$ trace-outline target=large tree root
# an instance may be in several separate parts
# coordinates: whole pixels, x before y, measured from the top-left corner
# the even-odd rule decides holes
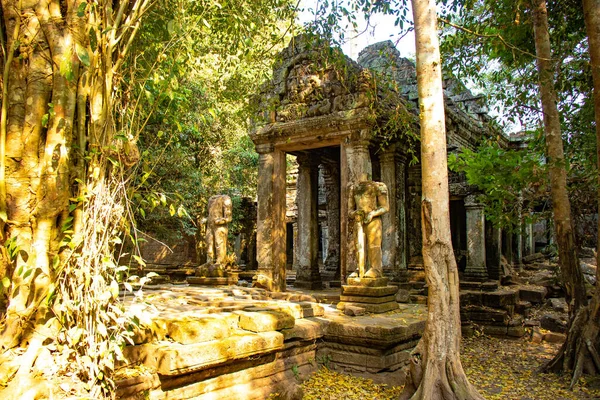
[[[459,359],[455,359],[448,355],[442,359],[430,359],[423,365],[423,360],[427,359],[424,354],[421,344],[421,341],[411,354],[411,359],[408,369],[406,385],[400,397],[400,400],[485,400],[478,392],[468,381]]]
[[[572,377],[570,385],[571,390],[577,383],[583,374],[596,375],[600,374],[600,355],[598,351],[600,344],[600,291],[598,291],[589,305],[578,310],[572,322],[565,342],[559,351],[553,359],[540,369],[543,372],[572,372]]]

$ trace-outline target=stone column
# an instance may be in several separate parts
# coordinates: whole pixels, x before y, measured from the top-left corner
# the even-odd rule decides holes
[[[496,227],[495,228],[491,222],[485,221],[486,237],[485,236],[486,249],[486,263],[489,279],[500,280],[501,270],[502,238],[502,233],[500,229]]]
[[[482,281],[487,279],[486,261],[485,242],[485,223],[484,218],[483,205],[476,202],[474,195],[470,195],[465,198],[467,241],[467,259],[466,268],[464,272],[464,277],[468,280]]]
[[[514,267],[519,270],[522,268],[523,250],[522,225],[518,225],[512,235],[512,257],[511,261]]]
[[[310,159],[308,155],[304,154],[297,157],[298,165],[297,194],[296,198],[298,213],[298,231],[296,255],[298,262],[298,268],[296,274],[295,286],[300,288],[315,289],[320,289],[322,284],[318,266],[318,169],[318,163]]]
[[[396,179],[395,148],[390,148],[380,154],[381,181],[387,185],[389,202],[389,211],[381,216],[382,224],[382,263],[384,275],[390,277],[395,278],[396,272],[396,262],[398,242],[397,196]]]
[[[346,149],[347,166],[349,175],[349,183],[356,182],[361,173],[365,173],[370,177],[372,177],[372,166],[368,147],[369,145],[369,141],[364,139],[355,139],[350,142]]]
[[[407,159],[405,154],[396,154],[396,192],[397,214],[397,233],[398,247],[396,257],[396,269],[400,272],[408,269],[409,251],[408,246],[407,223],[407,201],[406,197],[407,179]]]
[[[285,237],[286,233],[285,224],[285,200],[286,196],[285,189],[286,185],[285,172],[286,164],[285,153],[276,149],[270,144],[256,146],[256,150],[259,154],[259,164],[257,196],[258,200],[257,221],[257,252],[258,270],[254,284],[272,291],[285,291],[286,284],[285,267]]]
[[[528,256],[534,254],[535,252],[533,225],[531,222],[525,222],[523,226],[523,256]]]
[[[327,226],[327,252],[324,263],[324,269],[328,279],[333,280],[339,279],[340,275],[340,170],[338,164],[334,162],[327,162],[322,164],[323,177],[325,182],[326,200]]]
[[[299,270],[298,269],[298,260],[297,256],[298,240],[298,226],[297,219],[296,221],[292,223],[292,227],[293,237],[292,236],[293,244],[293,250],[292,269],[295,271]]]

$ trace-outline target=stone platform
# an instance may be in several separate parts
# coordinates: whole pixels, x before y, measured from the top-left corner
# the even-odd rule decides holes
[[[398,304],[395,296],[398,291],[398,287],[389,285],[389,278],[348,278],[348,285],[342,285],[342,293],[340,297],[340,301],[337,305],[337,309],[351,315],[361,314],[365,312],[370,313],[384,313],[398,309]]]
[[[401,305],[399,310],[383,314],[349,317],[336,310],[334,306],[317,303],[315,297],[300,291],[273,293],[261,289],[238,287],[202,287],[182,285],[163,285],[144,288],[144,302],[127,295],[125,299],[127,311],[140,319],[140,328],[135,332],[134,345],[125,347],[124,354],[127,362],[122,365],[123,377],[117,381],[117,397],[122,398],[135,398],[143,394],[150,399],[263,399],[276,392],[284,398],[301,382],[317,370],[319,362],[355,374],[367,376],[379,381],[401,384],[403,377],[396,371],[407,363],[409,351],[414,347],[424,328],[426,312],[422,305]]]

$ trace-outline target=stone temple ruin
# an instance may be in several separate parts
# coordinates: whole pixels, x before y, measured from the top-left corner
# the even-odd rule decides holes
[[[389,212],[383,216],[383,267],[386,277],[401,285],[406,282],[409,269],[420,266],[421,240],[420,204],[421,188],[418,136],[416,74],[414,64],[401,57],[391,42],[378,43],[362,50],[356,63],[339,53],[323,57],[323,45],[311,44],[299,37],[282,53],[281,60],[275,68],[273,81],[261,93],[261,115],[250,135],[260,156],[259,175],[257,237],[258,283],[271,290],[285,290],[286,256],[292,258],[292,268],[296,273],[295,287],[315,289],[344,282],[355,267],[347,208],[348,186],[364,173],[384,183],[389,191]],[[477,203],[477,194],[460,175],[451,174],[451,198],[453,242],[464,279],[478,281],[500,278],[501,232],[485,223],[482,205]],[[489,119],[480,97],[474,96],[454,80],[446,80],[446,119],[449,153],[465,148],[474,149],[485,138],[498,135],[488,124]],[[297,156],[296,213],[286,213],[286,154]],[[505,246],[504,253],[508,260],[513,258],[513,246]],[[522,242],[507,235],[504,240]]]
[[[271,79],[257,96],[258,114],[250,134],[259,156],[256,238],[252,238],[252,221],[244,231],[245,251],[238,243],[239,278],[253,281],[253,287],[229,285],[231,273],[224,277],[207,270],[192,278],[204,261],[182,256],[194,251],[178,251],[177,266],[155,258],[147,270],[186,279],[188,285],[149,285],[143,304],[134,296],[127,296],[126,305],[142,322],[133,339],[135,344],[124,349],[125,365],[142,371],[117,381],[118,398],[184,399],[263,399],[278,391],[282,398],[297,398],[295,388],[321,365],[391,384],[403,384],[402,370],[425,327],[427,288],[422,267],[420,205],[421,192],[419,134],[415,66],[401,57],[391,42],[378,43],[362,50],[356,63],[323,42],[299,36],[280,55]],[[525,226],[517,233],[503,232],[487,223],[477,193],[461,175],[450,174],[452,240],[460,270],[462,332],[484,329],[487,334],[523,337],[529,307],[544,302],[546,295],[561,293],[549,277],[539,286],[500,286],[508,263],[536,262],[533,226]],[[445,83],[446,117],[448,153],[475,148],[486,137],[500,137],[506,147],[518,145],[492,129],[481,98],[473,95],[458,82],[448,78]],[[374,253],[383,273],[354,275],[358,262],[350,193],[361,182],[381,182],[377,206],[387,203],[378,215],[381,223],[381,253]],[[255,210],[249,202],[244,209]]]

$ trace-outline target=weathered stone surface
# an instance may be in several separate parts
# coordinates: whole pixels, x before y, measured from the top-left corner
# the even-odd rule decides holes
[[[406,303],[410,302],[410,291],[405,289],[400,289],[396,294],[395,298],[397,303]]]
[[[502,310],[492,309],[480,307],[474,307],[472,306],[467,308],[461,309],[461,320],[480,322],[495,322],[505,324],[508,322],[508,315],[506,311]]]
[[[188,374],[172,379],[164,379],[161,389],[150,392],[150,399],[182,399],[191,398],[205,400],[226,400],[230,399],[251,400],[261,400],[267,398],[274,392],[283,392],[292,385],[292,382],[301,382],[309,377],[318,368],[314,361],[316,356],[315,351],[309,351],[298,355],[272,360],[265,363],[241,369],[236,369],[235,364],[231,364],[232,370],[228,372],[224,370],[218,376],[205,375],[208,371]]]
[[[547,294],[547,289],[542,286],[520,286],[519,289],[519,298],[524,301],[528,301],[534,304],[539,304],[543,303]]]
[[[423,306],[417,305],[402,305],[405,310],[412,310],[412,317],[410,311],[375,315],[368,315],[356,317],[350,317],[342,315],[329,315],[329,324],[325,329],[325,340],[329,342],[341,343],[379,348],[388,348],[407,341],[419,336],[424,328],[426,314],[423,310]]]
[[[481,305],[482,303],[482,291],[461,290],[459,295],[460,297],[460,302],[461,306],[474,305]]]
[[[549,304],[552,308],[554,311],[567,313],[568,311],[568,306],[564,298],[552,298],[550,299],[549,300]]]
[[[292,303],[280,301],[274,304],[272,303],[266,306],[249,306],[243,309],[246,311],[250,312],[267,311],[277,311],[286,313],[296,319],[318,316],[324,316],[324,310],[322,306],[316,303],[305,302],[297,303]]]
[[[497,281],[486,281],[488,282],[483,282],[481,285],[481,290],[489,292],[498,290],[499,286],[499,282]]]
[[[386,370],[396,370],[407,364],[410,357],[410,350],[403,350],[391,353],[381,352],[374,354],[370,354],[359,346],[347,346],[347,349],[341,348],[336,349],[325,346],[317,351],[317,359],[324,360],[336,366],[352,366],[358,370],[364,371],[375,372]]]
[[[348,296],[342,295],[340,297],[340,301],[345,302],[370,303],[368,304],[378,304],[390,302],[395,302],[395,296],[392,295],[380,297],[358,296]]]
[[[557,316],[549,314],[544,314],[540,319],[540,326],[544,329],[551,330],[549,331],[560,333],[567,333],[567,321]]]
[[[116,398],[125,398],[134,394],[157,388],[160,386],[160,380],[157,374],[148,371],[139,373],[139,375],[129,378],[116,381]]]
[[[543,340],[544,335],[540,332],[539,328],[535,327],[533,329],[532,327],[531,335],[530,339],[532,342],[537,344],[542,342]]]
[[[519,338],[524,336],[526,332],[525,328],[522,326],[509,326],[507,330],[507,335],[513,337],[517,337]]]
[[[292,328],[282,329],[281,332],[284,336],[284,341],[297,340],[295,339],[304,340],[313,340],[320,339],[324,334],[324,325],[321,321],[314,319],[308,319],[299,319],[295,321],[295,324]]]
[[[357,307],[349,305],[346,305],[343,310],[344,314],[350,316],[358,316],[363,315],[366,313],[366,309],[362,307]]]
[[[508,327],[504,326],[499,326],[487,325],[483,327],[483,329],[484,333],[488,335],[495,336],[506,336],[508,332]]]
[[[505,306],[511,305],[515,305],[517,301],[518,297],[518,291],[510,289],[506,289],[504,290],[500,290],[493,292],[482,292],[482,304],[489,307],[496,308],[501,308]]]
[[[523,257],[522,260],[525,264],[529,264],[538,261],[542,260],[546,257],[541,253],[533,253],[535,254],[528,255]]]
[[[563,343],[566,339],[566,335],[564,334],[552,332],[548,332],[544,334],[543,339],[543,340],[548,342],[551,343]]]
[[[279,311],[266,310],[264,311],[250,312],[244,311],[238,312],[240,319],[238,324],[239,328],[254,332],[260,332],[277,331],[283,329],[294,327],[295,321],[294,317],[293,317],[287,313]]]
[[[473,290],[477,291],[481,290],[481,288],[482,282],[476,282],[464,280],[459,281],[460,290]]]
[[[200,318],[194,318],[189,316],[183,317],[166,318],[164,317],[154,319],[152,326],[154,337],[158,341],[170,339],[181,344],[189,344],[209,341],[226,337],[230,334],[237,317],[230,315],[224,316],[208,316]]]
[[[361,278],[354,278],[350,277],[347,279],[348,285],[355,286],[378,287],[388,287],[389,279],[385,277],[381,278],[369,278],[365,277]]]
[[[520,314],[526,316],[531,312],[529,311],[532,306],[532,304],[528,301],[519,301],[515,306],[515,311]]]
[[[347,306],[351,306],[355,307],[364,308],[367,313],[384,313],[398,309],[398,303],[396,303],[394,298],[392,302],[380,303],[353,302],[342,302],[338,303],[337,308],[339,310],[343,310]]]
[[[386,286],[375,287],[359,286],[346,285],[342,285],[342,289],[341,294],[344,296],[358,296],[377,297],[394,295],[398,291],[398,287],[390,285]]]
[[[237,276],[231,277],[200,277],[196,276],[192,277],[191,276],[186,279],[189,284],[193,285],[214,286],[218,286],[235,285],[238,281]]]
[[[161,343],[154,345],[135,346],[129,350],[126,356],[129,360],[137,360],[143,362],[147,367],[155,368],[158,373],[164,375],[178,375],[207,368],[239,359],[270,352],[283,348],[284,336],[278,332],[266,332],[255,334],[244,333],[239,332],[224,339],[189,345],[182,345],[175,343]]]

